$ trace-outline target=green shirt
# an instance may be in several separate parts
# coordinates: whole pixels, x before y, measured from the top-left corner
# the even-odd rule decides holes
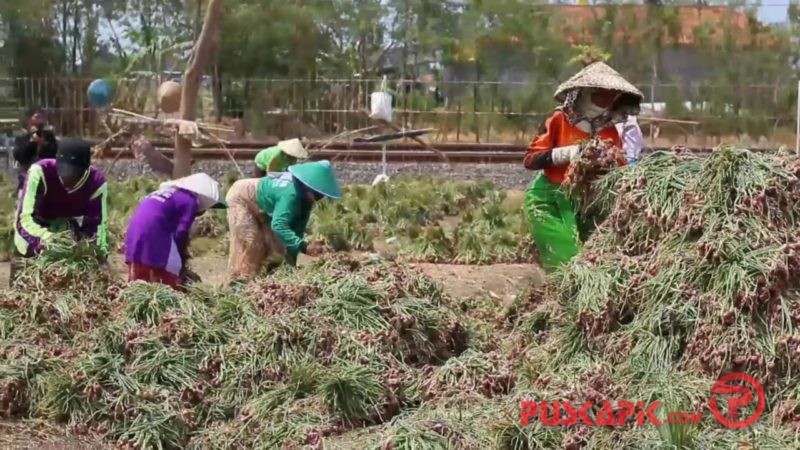
[[[266,172],[286,172],[290,164],[294,164],[294,158],[290,157],[278,147],[274,146],[260,151],[255,158],[255,163],[258,168]]]
[[[268,217],[272,230],[285,246],[287,251],[287,259],[293,264],[300,251],[304,241],[303,237],[311,214],[313,203],[303,201],[295,185],[293,177],[289,173],[276,176],[268,176],[261,179],[256,192],[256,202],[263,213]]]

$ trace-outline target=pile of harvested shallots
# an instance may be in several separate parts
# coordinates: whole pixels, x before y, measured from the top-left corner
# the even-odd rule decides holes
[[[586,205],[597,215],[599,225],[578,256],[520,306],[527,311],[519,320],[529,324],[542,344],[528,347],[526,357],[544,361],[537,386],[553,388],[568,383],[588,367],[604,366],[615,386],[601,393],[614,400],[662,401],[664,417],[671,411],[698,411],[705,415],[700,425],[676,424],[651,434],[653,447],[669,443],[672,448],[743,445],[767,448],[798,445],[795,432],[800,431],[800,385],[796,382],[800,363],[800,202],[800,162],[793,157],[721,146],[708,156],[682,152],[660,152],[648,155],[634,167],[615,168],[591,182],[592,196]],[[753,376],[765,391],[765,407],[756,421],[743,430],[723,427],[710,411],[711,387],[722,375],[740,373]],[[586,173],[611,166],[612,150],[590,146],[580,162],[599,159],[601,164],[575,164],[571,180],[586,180]],[[742,407],[738,414],[743,420],[756,412],[757,396],[751,387],[754,400]]]
[[[669,152],[646,155],[635,167],[610,168],[612,149],[593,146],[582,158],[602,163],[575,167],[570,177],[594,190],[588,203],[599,225],[578,256],[546,282],[504,305],[491,293],[473,298],[452,298],[428,278],[399,263],[331,257],[296,270],[285,268],[245,286],[228,288],[192,287],[186,294],[139,282],[124,286],[100,277],[87,250],[58,250],[28,263],[20,285],[0,295],[0,419],[48,421],[69,430],[70,435],[124,448],[503,449],[569,448],[800,448],[800,356],[800,165],[795,158],[724,147],[708,155]],[[753,377],[765,394],[728,385],[711,389],[721,377],[735,372]],[[649,411],[660,425],[625,416],[621,402],[657,406]],[[753,394],[752,401],[740,401],[737,417],[729,416],[725,391]],[[537,411],[524,426],[521,420],[521,401],[537,402]],[[672,412],[701,414],[699,423],[675,421]],[[753,421],[742,428],[724,427],[716,417]],[[580,421],[568,421],[580,410]]]

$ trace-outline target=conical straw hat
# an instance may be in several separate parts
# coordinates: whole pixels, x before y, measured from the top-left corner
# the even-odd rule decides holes
[[[279,142],[277,145],[282,151],[290,156],[294,157],[298,159],[304,159],[308,158],[308,154],[301,142],[300,139],[292,139]]]
[[[185,189],[196,194],[198,196],[201,212],[210,208],[223,208],[227,206],[222,199],[218,183],[205,173],[198,173],[189,176],[162,183],[159,187],[163,188],[172,186]]]
[[[337,178],[329,161],[323,160],[321,161],[302,163],[289,166],[288,170],[293,177],[312,190],[320,194],[334,199],[338,199],[342,197],[342,192]]]
[[[645,96],[632,84],[625,79],[616,71],[603,62],[596,62],[588,65],[568,80],[559,86],[555,93],[555,99],[560,102],[564,101],[566,93],[574,89],[585,88],[596,88],[616,91],[635,96],[641,99]]]

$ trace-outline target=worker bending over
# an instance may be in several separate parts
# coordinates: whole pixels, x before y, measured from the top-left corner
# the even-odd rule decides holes
[[[255,172],[256,178],[260,178],[271,172],[285,172],[289,166],[294,164],[299,160],[303,160],[308,158],[308,154],[299,139],[292,139],[279,142],[277,145],[260,151],[255,158]]]
[[[234,282],[254,276],[271,253],[282,253],[289,264],[295,265],[299,253],[316,256],[322,253],[322,247],[314,243],[308,243],[304,238],[307,224],[314,204],[325,197],[339,199],[342,195],[339,183],[328,160],[291,165],[286,173],[274,173],[260,179],[243,179],[234,183],[227,194],[230,245],[228,269],[229,282]]]
[[[525,199],[525,207],[528,215],[532,238],[538,250],[543,267],[547,272],[551,272],[572,258],[578,251],[581,243],[587,238],[593,224],[581,220],[573,204],[561,188],[569,164],[578,158],[582,145],[592,137],[609,140],[619,147],[623,145],[614,123],[624,121],[628,115],[636,115],[643,96],[639,90],[603,62],[596,62],[586,67],[560,86],[555,93],[555,98],[562,104],[546,121],[530,145],[524,160],[525,167],[531,170],[542,170],[529,187]]]
[[[52,237],[55,232],[71,229],[76,239],[93,238],[102,255],[107,255],[107,185],[103,176],[99,170],[91,166],[91,149],[89,143],[81,139],[64,139],[59,143],[56,159],[44,159],[32,164],[25,175],[17,207],[14,241],[16,257],[30,257],[39,253]],[[12,271],[16,269],[16,265],[12,263]]]
[[[188,281],[195,280],[196,276],[187,267],[189,257],[190,229],[196,218],[212,208],[225,208],[226,204],[222,200],[218,183],[205,173],[199,173],[190,176],[167,182],[161,184],[158,190],[143,198],[129,222],[125,239],[125,261],[128,266],[128,281],[140,280],[167,285],[181,291]]]

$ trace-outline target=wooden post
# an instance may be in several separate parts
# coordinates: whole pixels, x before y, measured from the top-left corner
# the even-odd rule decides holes
[[[184,74],[182,85],[180,112],[180,119],[194,121],[196,117],[196,111],[197,97],[204,70],[208,64],[218,45],[218,30],[220,26],[222,11],[222,0],[209,0],[203,26]],[[181,136],[176,133],[175,144],[175,151],[173,177],[176,178],[191,175],[191,141]]]
[[[795,151],[797,156],[800,156],[800,81],[798,81],[798,92],[797,101],[796,134],[796,140]]]

